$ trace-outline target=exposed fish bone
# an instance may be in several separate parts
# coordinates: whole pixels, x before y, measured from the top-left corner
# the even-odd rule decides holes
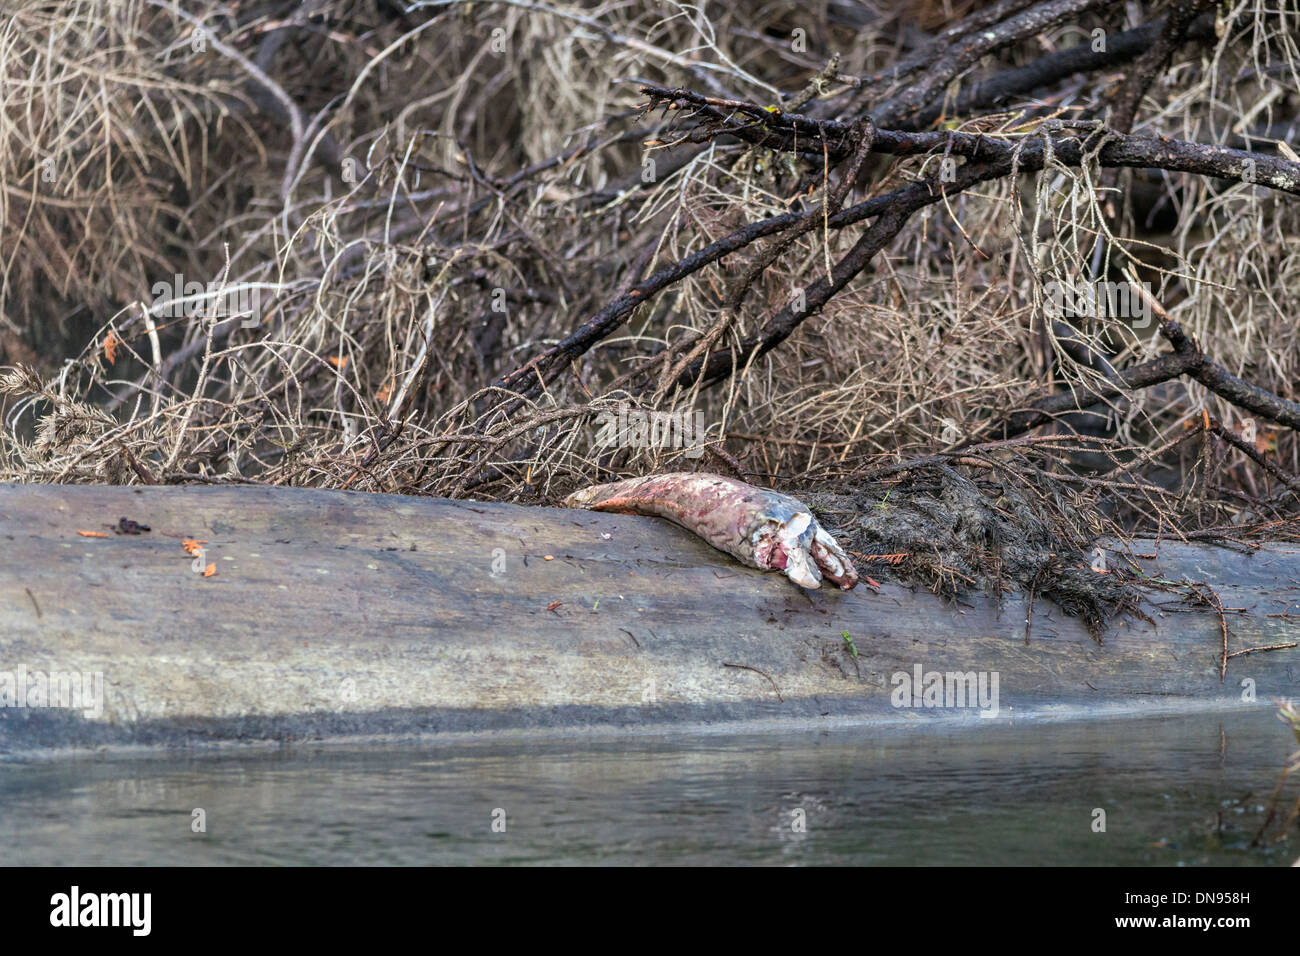
[[[692,532],[716,548],[734,556],[745,565],[764,570],[782,570],[793,582],[807,588],[820,588],[823,575],[845,591],[854,587],[859,579],[851,560],[830,534],[819,525],[806,505],[792,497],[712,474],[673,473],[626,480],[582,489],[564,500],[567,507],[663,517]]]

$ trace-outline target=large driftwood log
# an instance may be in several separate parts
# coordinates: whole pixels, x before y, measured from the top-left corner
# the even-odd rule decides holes
[[[1038,601],[1028,644],[1024,597],[972,598],[952,606],[905,586],[804,592],[783,577],[745,568],[661,519],[485,503],[259,487],[0,486],[0,696],[14,675],[100,674],[103,708],[0,707],[0,754],[128,745],[169,745],[529,730],[630,732],[726,722],[740,729],[796,721],[855,720],[874,725],[940,717],[976,723],[981,707],[899,707],[899,674],[975,672],[998,680],[998,719],[1246,706],[1251,688],[1259,706],[1300,691],[1300,651],[1290,648],[1231,657],[1222,683],[1223,639],[1218,615],[1208,610],[1146,607],[1155,625],[1131,618],[1112,628],[1101,646],[1056,607]],[[1230,653],[1296,640],[1300,610],[1300,557],[1284,548],[1244,557],[1231,551],[1163,542],[1144,568],[1153,575],[1208,583],[1226,607]],[[148,533],[116,534],[121,517],[149,527]],[[184,552],[183,539],[204,540],[201,560]]]

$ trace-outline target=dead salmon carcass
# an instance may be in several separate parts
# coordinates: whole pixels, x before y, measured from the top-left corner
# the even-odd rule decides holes
[[[745,565],[764,570],[782,570],[793,582],[807,588],[819,588],[823,575],[844,590],[854,588],[859,578],[851,561],[832,536],[819,525],[808,507],[795,498],[711,474],[675,473],[632,479],[594,486],[571,494],[564,502],[567,507],[663,517],[692,532],[716,548],[734,556]]]

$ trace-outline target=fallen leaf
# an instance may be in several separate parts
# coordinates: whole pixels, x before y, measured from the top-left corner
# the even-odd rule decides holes
[[[85,531],[79,530],[77,533],[81,536],[91,538],[105,538],[109,537],[106,533],[90,531]]]
[[[209,563],[204,570],[203,575],[205,578],[210,577],[216,574],[216,567],[215,563]]]
[[[201,550],[200,545],[208,543],[207,539],[186,539],[182,541],[182,548],[190,555],[195,555]]]
[[[391,384],[384,384],[375,395],[377,402],[386,403],[391,399],[393,393],[393,389]]]
[[[329,356],[328,361],[337,368],[341,369],[347,365],[349,360],[347,356]]]
[[[544,555],[543,558],[546,561],[550,561],[554,560],[554,556],[552,555]]]
[[[110,330],[104,341],[103,348],[105,356],[110,364],[115,364],[116,358],[116,351],[122,340],[118,338],[116,334]]]
[[[547,605],[547,611],[553,611],[562,606],[562,602],[554,601]]]

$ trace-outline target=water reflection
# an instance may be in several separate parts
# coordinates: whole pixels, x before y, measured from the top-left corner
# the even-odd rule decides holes
[[[631,740],[469,743],[348,750],[329,748],[132,760],[107,758],[49,763],[0,763],[0,832],[11,864],[389,864],[543,863],[988,864],[1181,865],[1290,863],[1300,852],[1297,840],[1261,849],[1249,846],[1292,740],[1270,708],[1222,715],[985,727],[957,731],[852,729],[745,736],[642,737]],[[192,832],[200,809],[207,832]]]

